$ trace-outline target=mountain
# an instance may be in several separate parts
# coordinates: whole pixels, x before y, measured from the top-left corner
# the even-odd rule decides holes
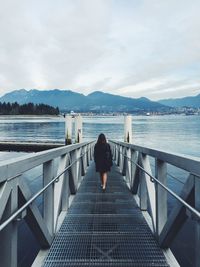
[[[196,108],[200,108],[200,94],[199,94],[195,96],[184,97],[184,98],[167,99],[159,100],[158,103],[168,106],[175,107],[184,107],[184,106]]]
[[[44,91],[34,89],[30,90],[20,89],[21,90],[16,90],[6,94],[0,98],[1,103],[2,102],[17,102],[20,104],[24,104],[30,102],[37,104],[42,103],[50,105],[55,107],[71,109],[78,109],[82,105],[84,108],[84,103],[86,103],[86,98],[87,97],[82,94],[76,93],[69,90],[60,90],[56,89],[52,90],[42,90]]]
[[[30,90],[20,89],[21,90],[16,90],[6,94],[0,98],[0,102],[17,102],[20,104],[31,102],[35,104],[44,103],[56,107],[58,106],[61,110],[65,110],[67,111],[71,110],[76,111],[101,111],[106,112],[110,111],[129,112],[145,111],[144,112],[150,111],[154,111],[169,110],[169,108],[162,104],[155,102],[143,97],[137,99],[133,98],[124,97],[116,95],[96,91],[86,96],[85,95],[68,90],[61,90],[57,89],[51,90],[42,90],[44,91],[34,89]]]
[[[107,93],[99,92],[101,91],[97,91],[92,93],[87,96],[90,102],[90,105],[91,109],[100,109],[112,110],[123,111],[134,111],[132,112],[139,110],[152,111],[152,110],[156,111],[162,109],[166,109],[166,106],[163,105],[159,103],[151,101],[148,99],[143,97],[135,99],[133,98],[124,97]]]

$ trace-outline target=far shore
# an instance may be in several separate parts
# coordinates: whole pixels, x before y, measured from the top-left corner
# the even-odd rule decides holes
[[[100,114],[90,113],[75,113],[70,115],[74,117],[79,114],[83,116],[84,117],[121,117],[127,115],[131,115],[135,117],[139,116],[146,117],[166,116],[199,116],[200,114],[200,113],[191,114],[181,113],[152,113],[140,114],[122,113],[104,113]],[[46,114],[42,115],[0,115],[0,119],[8,118],[11,119],[33,119],[35,118],[40,119],[38,118],[48,119],[53,118],[51,119],[62,118],[64,119],[64,113],[57,115],[50,115]],[[71,114],[69,113],[65,113],[65,115],[69,115]]]

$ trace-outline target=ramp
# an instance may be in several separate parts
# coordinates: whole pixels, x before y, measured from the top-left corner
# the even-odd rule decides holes
[[[151,266],[164,267],[168,265],[162,251],[157,244],[153,235],[134,199],[117,167],[113,166],[111,171],[108,175],[107,191],[102,192],[98,173],[95,172],[94,164],[91,164],[85,177],[82,182],[65,219],[60,229],[53,242],[43,267],[63,267],[68,266],[72,267],[85,266],[116,266],[122,267],[125,266],[130,267],[134,266],[141,267],[147,267]]]

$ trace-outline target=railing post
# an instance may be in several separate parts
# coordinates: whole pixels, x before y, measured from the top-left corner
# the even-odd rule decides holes
[[[84,146],[83,149],[84,156],[83,157],[83,167],[84,175],[85,175],[87,167],[87,151],[86,153],[87,149],[87,146]]]
[[[116,162],[117,166],[120,166],[120,155],[121,157],[120,152],[120,145],[116,145],[117,147],[117,161]]]
[[[90,151],[90,160],[94,159],[93,158],[92,145],[91,144],[89,145]]]
[[[122,175],[125,176],[126,176],[127,172],[127,156],[126,158],[127,152],[127,148],[125,147],[123,147],[122,150],[123,155],[121,156],[123,157],[122,164]]]
[[[131,169],[130,186],[131,190],[133,194],[137,194],[139,183],[139,171],[137,166],[133,162],[137,163],[138,161],[138,152],[134,150],[131,150]]]
[[[200,265],[200,252],[199,254],[200,248],[200,222],[198,221],[196,221],[195,224],[195,267],[199,267]],[[200,210],[200,179],[199,177],[195,177],[195,207],[199,212]]]
[[[159,241],[159,236],[167,220],[167,191],[162,188],[159,184],[155,183],[156,195],[156,234]],[[155,175],[156,177],[162,184],[167,185],[167,164],[164,162],[158,159],[156,159],[155,164]]]
[[[82,169],[81,158],[80,159],[81,154],[81,148],[77,149],[77,158],[80,158],[77,162],[77,177],[78,183],[80,181],[82,174]]]
[[[85,174],[84,158],[85,149],[84,148],[86,147],[82,147],[81,150],[81,155],[82,155],[80,159],[80,166],[81,176],[84,176]]]
[[[70,163],[75,162],[71,167],[71,171],[70,182],[69,180],[71,187],[70,185],[71,191],[71,193],[74,194],[76,193],[78,182],[78,177],[77,166],[77,162],[74,161],[77,159],[77,150],[74,150],[70,152],[71,161],[72,162]]]
[[[57,172],[57,176],[58,174],[60,175],[54,186],[54,223],[54,227],[55,233],[57,230],[57,226],[59,215],[61,211],[62,207],[62,200],[63,187],[65,180],[65,176],[66,172],[63,173],[64,170],[65,170],[67,162],[69,159],[67,154],[64,154],[59,157],[59,162]],[[61,174],[62,172],[62,175],[59,174]]]
[[[17,221],[14,221],[8,225],[5,229],[0,232],[0,258],[1,260],[0,265],[3,267],[3,266],[8,267],[17,267]],[[5,220],[14,212],[17,210],[18,206],[18,190],[17,185],[13,185],[13,188],[7,204],[6,210],[4,212],[2,219]]]
[[[131,158],[131,149],[129,148],[127,148],[126,153],[127,157],[126,166],[127,170],[126,168],[126,176],[127,180],[131,185],[130,181],[131,183],[131,160],[130,162]]]
[[[50,234],[53,235],[54,231],[54,184],[53,184],[44,192],[43,197],[43,213],[44,219],[48,228]],[[43,186],[44,186],[50,182],[53,179],[54,175],[54,171],[53,160],[51,160],[49,161],[44,163],[43,166]]]
[[[115,158],[115,148],[113,144],[111,142],[110,144],[111,150],[113,161]]]
[[[64,173],[64,177],[62,192],[62,211],[67,211],[69,206],[69,171],[67,171]],[[66,166],[68,166],[70,164],[69,157],[67,154],[68,159],[67,157]]]
[[[90,154],[89,149],[90,148],[88,144],[87,146],[87,150],[86,154],[87,158],[87,166],[89,166],[90,159],[89,158],[89,152]]]
[[[123,157],[122,152],[123,154],[123,149],[121,145],[120,144],[119,151],[119,168],[122,173],[123,160]]]
[[[145,179],[145,175],[143,171],[141,170],[139,170],[140,188],[140,209],[144,211],[148,210],[147,209],[147,188]],[[141,159],[142,155],[140,155],[139,160],[140,161],[139,165],[143,165],[141,163]]]
[[[115,156],[114,159],[117,164],[117,154],[118,156],[117,149],[117,145],[115,143],[114,148],[114,150],[115,154],[114,152]]]

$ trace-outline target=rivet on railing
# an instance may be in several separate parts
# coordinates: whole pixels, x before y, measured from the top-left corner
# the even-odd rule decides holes
[[[13,221],[15,222],[19,222],[23,219],[24,219],[27,214],[27,210],[25,208],[25,210],[21,212],[21,214],[16,217]]]

